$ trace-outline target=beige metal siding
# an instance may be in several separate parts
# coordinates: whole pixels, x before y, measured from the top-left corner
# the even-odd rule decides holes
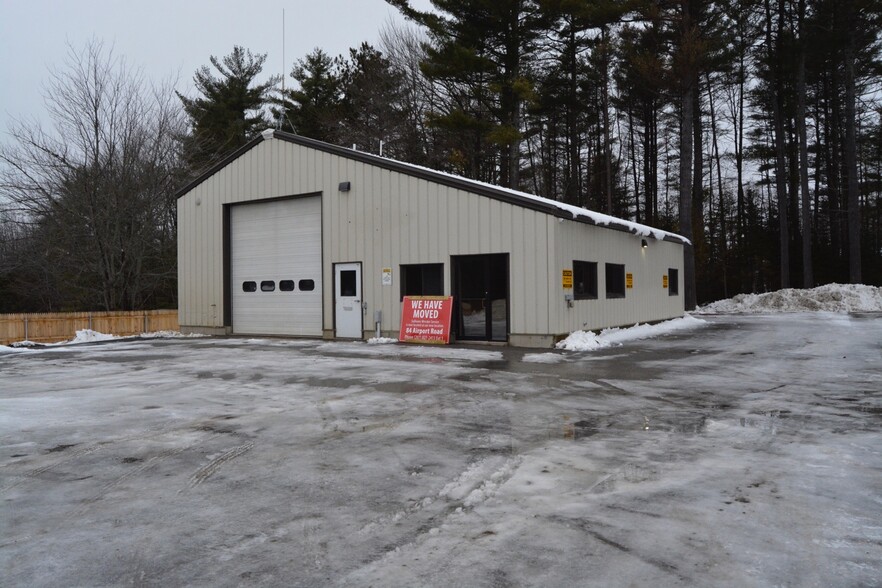
[[[526,231],[530,240],[548,241],[547,215],[507,204],[424,180],[357,162],[350,161],[347,170],[350,175],[333,178],[330,183],[334,188],[325,194],[325,216],[332,219],[340,238],[325,238],[326,264],[347,261],[364,262],[363,298],[368,304],[365,329],[369,329],[374,309],[383,309],[383,330],[398,330],[400,318],[400,265],[443,262],[445,292],[451,292],[451,256],[481,253],[506,253],[510,254],[511,332],[525,332],[528,327],[540,333],[547,327],[547,289],[543,280],[534,277],[547,263],[546,258],[536,259],[544,253],[533,247],[522,247],[522,240]],[[538,314],[514,302],[527,291],[535,304],[544,311]],[[382,268],[393,268],[393,286],[381,286]],[[347,193],[336,192],[336,185],[342,181],[352,181],[352,190]],[[500,218],[509,219],[516,215],[522,219],[524,225],[517,227],[510,222],[498,222]],[[332,316],[325,310],[325,329],[332,329]],[[363,241],[352,237],[365,230],[371,236]],[[329,308],[333,301],[328,291],[324,308]],[[344,235],[340,230],[350,227],[352,231]],[[530,274],[519,268],[531,268]]]
[[[400,317],[400,264],[444,263],[444,292],[450,292],[451,255],[483,253],[510,253],[511,332],[520,333],[544,333],[548,327],[547,291],[548,263],[546,245],[552,242],[550,217],[544,214],[280,140],[266,140],[245,153],[179,199],[179,309],[181,326],[215,328],[223,327],[223,204],[322,192],[323,282],[332,284],[332,263],[359,261],[363,263],[364,300],[368,303],[365,326],[367,330],[375,308],[384,310],[383,330],[398,330]],[[333,329],[332,288],[324,288],[323,329]],[[381,286],[381,272],[383,267],[393,268],[393,286]],[[350,192],[338,192],[339,182],[351,181]]]
[[[682,295],[670,298],[661,286],[662,274],[669,267],[679,268],[682,279],[682,246],[650,239],[647,250],[641,250],[638,236],[574,222],[282,140],[272,139],[261,142],[179,199],[179,267],[180,323],[182,327],[223,328],[223,204],[320,192],[322,201],[323,283],[323,329],[333,330],[332,264],[356,261],[363,262],[363,299],[367,304],[364,329],[372,331],[373,310],[383,310],[383,331],[398,330],[400,317],[400,268],[401,264],[444,263],[444,292],[451,291],[451,256],[482,253],[509,253],[510,331],[514,334],[562,334],[581,328],[628,324],[682,315]],[[561,286],[561,269],[571,268],[573,259],[599,262],[599,300],[575,302],[575,308],[567,309]],[[624,300],[604,300],[603,262],[625,263],[627,271],[635,274],[635,287]],[[393,268],[393,286],[381,286],[381,268]],[[338,184],[351,181],[350,192],[338,192]]]
[[[620,326],[681,316],[684,312],[683,287],[678,296],[669,296],[667,288],[663,288],[663,277],[671,267],[678,269],[681,282],[683,273],[683,245],[608,229],[598,228],[567,220],[558,221],[556,234],[555,287],[550,306],[552,332],[562,334],[581,329],[595,330],[611,326]],[[562,288],[562,269],[572,269],[574,260],[598,262],[598,298],[594,300],[576,300],[570,309],[564,300],[564,294],[573,292]],[[634,287],[626,290],[624,299],[606,299],[605,263],[625,264],[625,273],[633,273]],[[645,237],[648,247],[642,249],[641,240]]]

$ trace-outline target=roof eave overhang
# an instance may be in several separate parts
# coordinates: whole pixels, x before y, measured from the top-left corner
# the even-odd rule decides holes
[[[314,149],[428,181],[551,215],[555,217],[595,226],[643,236],[650,236],[657,239],[654,235],[643,235],[631,225],[612,221],[601,225],[588,216],[575,215],[552,204],[519,196],[507,191],[435,171],[413,166],[372,154],[276,130],[272,131],[268,130],[241,147],[225,156],[174,194],[178,200],[227,165],[267,139],[277,139]],[[690,244],[685,238],[667,233],[661,240],[682,244]]]

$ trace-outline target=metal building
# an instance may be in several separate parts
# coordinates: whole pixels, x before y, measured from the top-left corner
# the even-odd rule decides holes
[[[452,295],[454,299],[453,330],[456,340],[509,342],[513,346],[548,347],[570,332],[662,320],[683,315],[684,307],[681,284],[684,237],[545,199],[278,131],[268,130],[178,192],[179,319],[182,331],[212,334],[281,335],[360,339],[372,336],[378,310],[384,337],[398,335],[402,295]]]

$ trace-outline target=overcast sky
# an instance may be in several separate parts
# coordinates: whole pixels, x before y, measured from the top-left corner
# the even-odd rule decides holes
[[[49,66],[63,67],[68,43],[79,49],[94,37],[114,47],[114,55],[125,57],[129,65],[142,67],[148,79],[157,81],[171,77],[179,78],[178,88],[185,93],[192,91],[192,74],[213,55],[220,57],[230,53],[234,45],[241,45],[256,53],[268,53],[264,71],[267,76],[282,71],[282,10],[285,9],[285,73],[290,72],[293,62],[319,46],[331,55],[344,54],[364,41],[378,44],[380,29],[390,20],[404,22],[400,14],[383,0],[259,0],[241,1],[219,0],[144,0],[137,2],[118,0],[0,0],[0,130],[4,139],[9,120],[43,117],[43,90]],[[412,0],[412,5],[424,9],[430,6],[429,0]]]

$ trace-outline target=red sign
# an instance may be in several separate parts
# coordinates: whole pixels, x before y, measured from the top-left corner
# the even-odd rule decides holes
[[[403,301],[399,341],[438,344],[449,344],[453,300],[451,296],[406,297]]]

